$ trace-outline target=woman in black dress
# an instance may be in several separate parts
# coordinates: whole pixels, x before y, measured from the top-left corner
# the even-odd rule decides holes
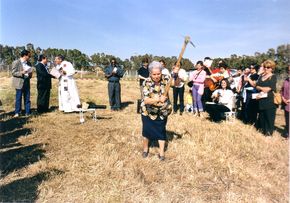
[[[265,136],[272,136],[274,130],[274,126],[276,111],[276,106],[274,103],[274,96],[273,91],[276,92],[276,87],[277,77],[273,73],[275,69],[276,65],[274,61],[270,60],[266,60],[263,64],[264,69],[264,73],[260,76],[256,84],[256,88],[259,92],[264,94],[264,96],[263,97],[257,96],[259,107],[259,115],[257,123],[257,129],[261,131]]]
[[[148,155],[149,151],[149,140],[158,140],[159,146],[159,154],[158,156],[160,160],[165,160],[164,152],[166,136],[166,129],[167,117],[171,111],[171,107],[170,102],[167,95],[165,95],[167,85],[169,81],[169,77],[161,74],[162,68],[160,63],[154,60],[149,66],[150,77],[143,82],[143,99],[141,104],[142,116],[142,122],[143,126],[142,130],[143,140],[143,151],[142,155],[145,159]]]

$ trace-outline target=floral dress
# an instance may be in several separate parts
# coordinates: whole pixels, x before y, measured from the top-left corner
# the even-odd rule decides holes
[[[166,75],[162,75],[160,83],[157,86],[151,78],[148,79],[143,82],[143,92],[144,98],[141,103],[141,108],[143,117],[144,116],[149,116],[150,120],[155,120],[159,117],[162,121],[164,119],[170,114],[172,110],[172,106],[169,99],[168,99],[162,104],[163,103],[151,104],[145,104],[144,99],[148,98],[152,98],[159,97],[165,93],[166,85],[168,84],[169,80],[169,76]]]

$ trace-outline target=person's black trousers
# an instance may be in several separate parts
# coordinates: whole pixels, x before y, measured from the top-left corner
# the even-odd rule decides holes
[[[37,112],[40,113],[47,112],[49,109],[50,91],[50,89],[38,89],[37,102]]]
[[[202,100],[201,98],[204,109],[205,112],[206,109],[206,102],[212,102],[212,97],[211,99],[212,93],[212,91],[207,87],[205,87],[204,90],[204,94],[202,96]]]
[[[256,99],[252,99],[252,93],[247,93],[247,95],[246,102],[242,104],[242,118],[244,123],[247,124],[255,124],[256,120],[257,120],[258,108],[258,101]]]
[[[180,88],[173,87],[173,104],[174,102],[173,108],[174,112],[177,112],[178,108],[178,97],[179,99],[179,106],[180,112],[183,112],[184,110],[184,86],[183,86]]]
[[[112,110],[119,110],[121,107],[121,87],[119,81],[116,82],[110,82],[109,81],[108,86],[109,102]]]
[[[274,125],[276,113],[276,108],[272,108],[270,109],[260,110],[259,113],[258,121],[257,122],[257,126],[258,130],[260,130],[263,134],[267,136],[271,136],[273,133],[274,129]]]
[[[231,111],[227,106],[220,104],[206,104],[206,110],[209,114],[211,119],[213,120],[211,121],[218,122],[222,121],[225,117],[224,113],[226,112],[230,112]]]
[[[249,103],[248,113],[249,119],[249,124],[253,124],[252,125],[256,123],[257,121],[258,114],[258,110],[259,106],[258,105],[258,101],[255,99],[251,99]]]
[[[284,111],[285,121],[286,127],[285,125],[286,136],[289,137],[289,112],[285,110]]]

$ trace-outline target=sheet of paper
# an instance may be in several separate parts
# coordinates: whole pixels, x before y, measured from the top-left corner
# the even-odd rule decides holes
[[[256,99],[258,95],[259,98],[264,98],[268,97],[268,93],[260,92],[261,93],[256,93],[252,94],[252,99]]]
[[[52,67],[52,70],[50,72],[51,75],[58,79],[61,75],[58,69],[54,67],[53,69]]]
[[[213,62],[213,60],[205,60],[204,62],[204,66],[208,67],[212,67],[211,66]]]
[[[23,66],[23,70],[27,72],[27,73],[31,73],[32,71],[32,67],[26,64],[24,65]]]

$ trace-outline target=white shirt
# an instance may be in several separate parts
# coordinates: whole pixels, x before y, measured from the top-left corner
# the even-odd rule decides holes
[[[236,76],[238,77],[233,77],[233,80],[231,84],[230,85],[230,86],[232,89],[235,88],[237,89],[238,88],[241,76]]]
[[[169,76],[170,78],[171,76],[169,70],[167,68],[163,68],[162,70],[162,74],[165,75]]]
[[[23,74],[27,77],[30,75],[28,74],[32,72],[32,67],[27,64],[27,61],[25,61],[21,59],[20,59],[22,64],[23,70],[27,72],[28,73]]]
[[[233,104],[234,92],[233,94],[232,90],[228,89],[224,90],[222,89],[218,89],[213,92],[212,96],[216,96],[215,97],[219,94],[220,94],[219,99],[219,103],[224,105],[228,107],[231,111],[232,110]]]
[[[179,88],[183,87],[184,83],[187,79],[188,76],[185,70],[181,68],[180,70],[179,68],[178,77],[182,79],[184,81],[181,81],[179,86],[175,86],[178,88]],[[173,70],[172,73],[173,75]]]

